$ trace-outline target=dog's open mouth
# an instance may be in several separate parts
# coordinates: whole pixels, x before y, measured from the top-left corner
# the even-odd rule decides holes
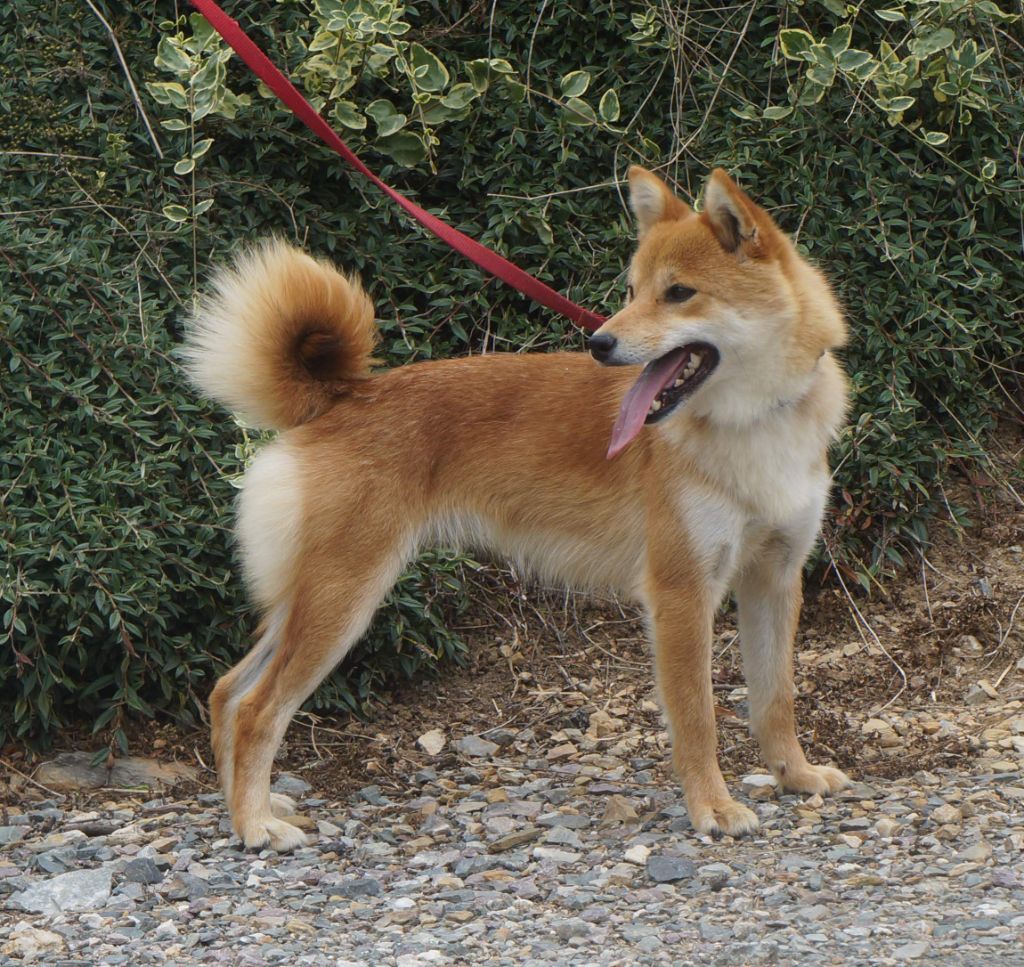
[[[624,397],[612,435],[607,457],[613,458],[637,435],[645,424],[655,423],[663,419],[689,397],[707,379],[717,366],[720,358],[716,348],[706,343],[690,343],[671,351],[647,364],[639,377]]]

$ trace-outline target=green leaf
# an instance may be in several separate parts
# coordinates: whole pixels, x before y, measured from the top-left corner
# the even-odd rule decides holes
[[[179,110],[185,110],[187,106],[187,97],[185,89],[181,84],[174,82],[155,82],[146,84],[147,88],[158,103],[171,106]]]
[[[181,160],[180,160],[175,164],[173,169],[176,174],[181,175],[185,175],[191,173],[195,167],[195,160],[191,158],[186,158]]]
[[[178,119],[168,119],[160,122],[162,127],[168,130],[175,131],[182,131],[188,129],[188,125],[184,120]]]
[[[885,109],[890,112],[904,112],[914,105],[916,98],[908,96],[897,96],[888,100]]]
[[[899,22],[905,20],[905,14],[900,9],[883,9],[875,11],[875,15],[884,21],[889,22]]]
[[[575,125],[586,125],[595,124],[597,120],[596,114],[589,104],[579,98],[571,97],[566,101],[564,115],[568,123]]]
[[[211,198],[198,202],[193,209],[193,216],[198,216],[203,214],[213,206],[215,200]]]
[[[981,167],[980,172],[983,179],[987,180],[991,180],[995,178],[997,171],[997,164],[995,160],[986,158]]]
[[[752,104],[747,104],[740,108],[731,108],[731,113],[736,116],[748,120],[753,120],[759,118],[760,114],[757,108]]]
[[[924,139],[929,145],[938,146],[947,143],[949,140],[949,136],[946,132],[933,131],[929,131],[924,134]]]
[[[849,24],[844,24],[837,28],[825,42],[830,51],[837,57],[849,48],[852,35],[852,26]]]
[[[403,131],[390,137],[378,139],[377,146],[388,154],[397,162],[407,167],[412,167],[421,162],[427,157],[427,150],[421,138],[411,132]]]
[[[764,109],[762,115],[765,119],[774,121],[783,119],[790,116],[794,110],[793,106],[785,105],[771,106]]]
[[[187,209],[178,204],[171,204],[163,207],[162,211],[165,217],[174,222],[179,223],[187,221],[189,215]]]
[[[379,123],[388,117],[396,115],[398,112],[392,103],[386,99],[382,98],[373,101],[364,109],[366,114]]]
[[[453,110],[462,110],[477,98],[477,92],[472,84],[464,83],[460,83],[453,85],[447,95],[442,98],[441,102],[444,106]]]
[[[609,88],[602,97],[599,103],[598,111],[602,119],[608,123],[612,123],[618,120],[620,116],[620,104],[618,95],[615,89]]]
[[[577,70],[567,74],[560,79],[560,89],[562,94],[567,98],[577,98],[584,94],[588,88],[591,80],[591,75],[589,71],[585,70]]]
[[[385,117],[377,121],[377,125],[378,133],[381,138],[386,138],[393,135],[404,127],[407,122],[407,117],[403,114],[394,114]]]
[[[848,49],[839,54],[837,61],[839,68],[844,71],[853,71],[872,61],[872,55],[866,51],[855,49]]]
[[[796,60],[809,59],[811,49],[815,43],[813,36],[806,31],[798,29],[785,29],[780,31],[778,36],[780,48],[787,59]]]
[[[340,41],[340,37],[338,33],[332,30],[322,29],[317,31],[309,45],[309,51],[314,52],[323,51],[335,47]]]
[[[202,139],[196,142],[191,153],[191,159],[197,159],[203,156],[209,149],[213,142],[213,139],[208,138],[206,139]]]
[[[191,70],[192,62],[188,55],[184,52],[172,38],[165,36],[159,41],[157,48],[157,54],[154,62],[156,67],[182,75],[187,75]]]
[[[418,43],[411,43],[410,48],[410,59],[415,86],[422,90],[430,92],[437,92],[443,90],[449,83],[449,74],[443,63],[432,53]]]
[[[364,130],[367,126],[367,120],[354,103],[349,101],[339,101],[333,107],[332,114],[336,121],[344,127],[354,130]]]
[[[954,31],[947,27],[941,27],[915,38],[910,44],[910,49],[913,54],[922,60],[952,45],[955,39]]]

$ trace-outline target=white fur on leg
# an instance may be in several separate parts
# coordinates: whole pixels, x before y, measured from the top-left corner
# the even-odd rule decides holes
[[[270,797],[270,806],[272,814],[276,817],[280,818],[294,815],[296,811],[296,801],[291,797],[283,794],[271,792]]]

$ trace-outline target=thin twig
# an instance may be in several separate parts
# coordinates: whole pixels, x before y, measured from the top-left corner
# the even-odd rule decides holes
[[[84,0],[107,30],[126,79],[130,88],[135,105],[142,118],[154,147],[158,155],[162,159],[164,155],[154,130],[147,115],[116,36],[111,26],[91,0]]]
[[[861,629],[861,624],[870,633],[877,646],[896,669],[903,683],[898,692],[874,714],[879,713],[893,704],[908,687],[908,681],[905,671],[884,646],[876,633],[861,612],[848,589],[842,574],[834,557],[830,546],[826,542],[825,547],[830,559],[834,571],[850,606],[856,616],[858,632],[866,645],[868,643]]]

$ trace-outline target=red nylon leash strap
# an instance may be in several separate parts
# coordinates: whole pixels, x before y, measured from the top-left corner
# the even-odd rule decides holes
[[[574,303],[509,261],[420,207],[386,184],[361,162],[295,87],[233,20],[212,0],[189,0],[250,68],[307,127],[354,168],[368,178],[416,220],[448,245],[489,273],[500,279],[535,301],[564,316],[586,329],[595,330],[604,322],[603,317]]]

